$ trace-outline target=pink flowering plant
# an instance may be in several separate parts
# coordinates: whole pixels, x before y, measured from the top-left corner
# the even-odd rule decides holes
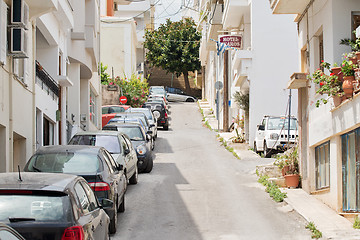
[[[143,81],[138,75],[134,74],[132,74],[130,78],[124,77],[123,78],[119,77],[119,76],[115,78],[115,84],[119,86],[122,92],[122,95],[126,97],[127,101],[126,105],[130,105],[132,107],[140,107],[146,102],[149,91],[149,88],[147,80],[144,77]]]
[[[325,69],[327,69],[330,73],[330,75],[325,74],[320,68],[316,70],[313,74],[308,76],[308,79],[312,81],[316,84],[318,84],[319,87],[316,92],[317,93],[322,94],[320,95],[326,94],[330,97],[335,96],[341,96],[344,94],[342,88],[342,83],[338,77],[338,76],[334,74],[330,68],[330,64],[326,62],[322,61],[321,66]],[[322,98],[316,102],[314,106],[319,107],[321,103],[325,104],[328,102],[328,98]]]

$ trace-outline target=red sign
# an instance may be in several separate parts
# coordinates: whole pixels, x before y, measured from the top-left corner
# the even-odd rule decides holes
[[[222,35],[218,37],[220,38],[219,39],[220,43],[223,43],[230,47],[237,48],[241,48],[242,42],[242,36],[236,35]]]
[[[127,100],[126,96],[121,96],[119,99],[120,103],[124,104],[128,101]]]

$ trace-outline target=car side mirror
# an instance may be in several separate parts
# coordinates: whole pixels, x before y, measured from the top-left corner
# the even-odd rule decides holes
[[[148,130],[147,133],[148,134],[150,135],[154,132],[152,130]]]
[[[123,165],[119,164],[117,167],[118,172],[119,171],[122,171],[123,169]]]
[[[109,208],[113,208],[114,202],[112,200],[104,198],[104,199],[101,200],[101,208],[105,209],[106,207],[106,209]]]
[[[130,150],[129,149],[125,149],[124,151],[124,155],[128,155],[130,152]]]
[[[150,127],[155,127],[155,124],[150,124]]]
[[[264,131],[265,130],[265,126],[263,125],[258,125],[258,130]]]

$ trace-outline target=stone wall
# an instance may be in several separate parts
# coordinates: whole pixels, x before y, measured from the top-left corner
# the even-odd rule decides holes
[[[116,86],[114,87],[117,87],[117,90],[108,90],[108,86],[106,85],[102,85],[102,105],[119,105],[121,104],[119,100],[120,95],[120,91],[119,87]]]

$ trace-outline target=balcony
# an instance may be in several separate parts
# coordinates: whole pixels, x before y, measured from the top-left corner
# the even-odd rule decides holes
[[[290,78],[290,82],[289,80],[287,87],[289,89],[297,89],[307,87],[307,81],[308,83],[307,74],[305,73],[293,73]]]
[[[305,9],[311,0],[269,0],[270,2],[270,7],[274,15],[275,14],[301,14]]]
[[[57,9],[58,4],[58,0],[27,0],[26,3],[28,4],[29,8],[29,18],[32,19],[33,19],[42,15],[48,13]]]
[[[58,3],[58,10],[55,12],[54,13],[58,20],[64,24],[67,28],[73,28],[74,26],[73,8],[69,0],[59,0]]]
[[[212,39],[217,40],[219,33],[222,29],[222,16],[223,14],[222,9],[222,5],[220,4],[213,4],[209,14],[208,16],[209,22],[208,34],[207,38],[208,40]]]
[[[251,50],[237,50],[233,60],[233,68],[231,69],[238,69],[237,77],[234,80],[234,86],[239,87],[243,84],[244,80],[246,80],[248,77],[252,64],[252,60],[253,54]]]
[[[250,7],[248,3],[248,0],[228,0],[226,1],[225,2],[225,8],[223,16],[223,28],[226,29],[230,30],[235,28],[239,28],[240,22],[244,14],[248,12],[250,13]]]
[[[38,81],[40,85],[41,85],[43,89],[48,89],[48,90],[50,94],[50,91],[58,97],[59,97],[59,86],[57,82],[45,71],[38,61],[36,61],[36,75],[39,81]]]

